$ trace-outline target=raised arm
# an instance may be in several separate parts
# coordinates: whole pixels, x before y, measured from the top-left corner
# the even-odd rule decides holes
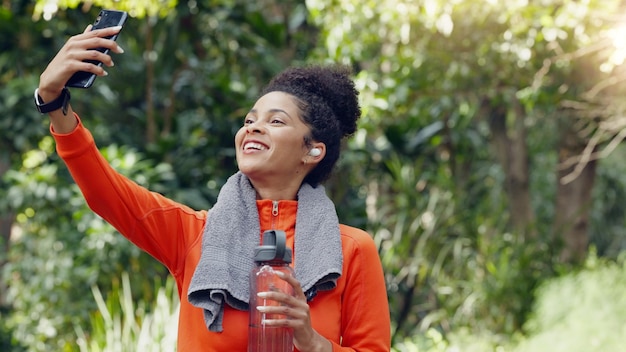
[[[84,126],[69,104],[65,104],[66,83],[75,72],[84,71],[101,76],[107,75],[103,68],[82,60],[92,60],[101,61],[107,67],[114,66],[111,56],[91,48],[103,47],[117,53],[123,53],[122,49],[112,40],[103,38],[117,33],[122,28],[114,27],[91,31],[89,26],[83,33],[70,38],[60,50],[41,75],[39,85],[35,95],[38,104],[49,104],[46,109],[50,117],[52,133],[57,143],[57,151],[66,164],[91,209],[111,224],[128,239],[163,263],[174,273],[181,270],[182,256],[190,245],[200,234],[206,214],[205,210],[197,212],[187,207],[148,190],[120,174],[112,168],[98,150],[91,134]]]

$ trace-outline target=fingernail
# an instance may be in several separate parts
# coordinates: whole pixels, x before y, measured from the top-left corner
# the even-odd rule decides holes
[[[280,271],[275,271],[275,274],[280,277],[282,278],[286,277],[286,274]]]
[[[111,29],[117,30],[121,30],[122,28],[122,26],[114,26],[110,28],[113,28]]]
[[[257,293],[257,296],[261,298],[266,298],[268,297],[268,293],[266,292],[261,292]]]
[[[106,71],[105,70],[103,76],[108,76],[108,72]]]
[[[118,44],[116,52],[120,54],[124,53],[124,51]]]
[[[111,67],[115,66],[115,64],[112,60],[111,63],[110,67],[111,65]]]
[[[266,306],[257,306],[257,310],[261,312],[266,312],[268,310]]]

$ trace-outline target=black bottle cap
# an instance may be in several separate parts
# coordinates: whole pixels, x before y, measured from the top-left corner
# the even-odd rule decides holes
[[[258,263],[261,262],[274,262],[291,263],[292,259],[292,250],[286,247],[286,235],[284,231],[278,230],[268,230],[263,233],[261,245],[256,247],[254,253],[254,261]]]

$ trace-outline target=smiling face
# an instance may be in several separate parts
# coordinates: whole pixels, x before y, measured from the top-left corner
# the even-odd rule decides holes
[[[243,125],[236,134],[235,139],[236,155],[239,168],[252,182],[258,190],[258,184],[267,187],[294,187],[298,188],[304,177],[307,169],[303,161],[307,160],[309,148],[305,145],[305,137],[310,135],[310,128],[300,119],[300,111],[293,96],[286,93],[275,91],[262,96],[246,116]]]

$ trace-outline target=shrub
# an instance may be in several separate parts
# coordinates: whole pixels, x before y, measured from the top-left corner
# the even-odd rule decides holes
[[[114,285],[114,289],[105,301],[100,290],[95,286],[91,288],[98,307],[98,312],[92,313],[90,330],[85,332],[79,325],[75,328],[78,336],[77,343],[81,352],[132,352],[136,351],[149,352],[168,352],[176,350],[179,301],[173,278],[168,278],[165,285],[157,289],[155,302],[145,302],[141,301],[136,304],[133,300],[128,274],[124,273],[122,277],[122,286]]]
[[[532,316],[526,325],[527,338],[516,347],[515,352],[561,352],[590,352],[597,351],[608,352],[624,350],[624,337],[626,333],[626,263],[622,258],[616,262],[599,261],[591,254],[586,270],[549,281],[538,290],[536,305]]]

